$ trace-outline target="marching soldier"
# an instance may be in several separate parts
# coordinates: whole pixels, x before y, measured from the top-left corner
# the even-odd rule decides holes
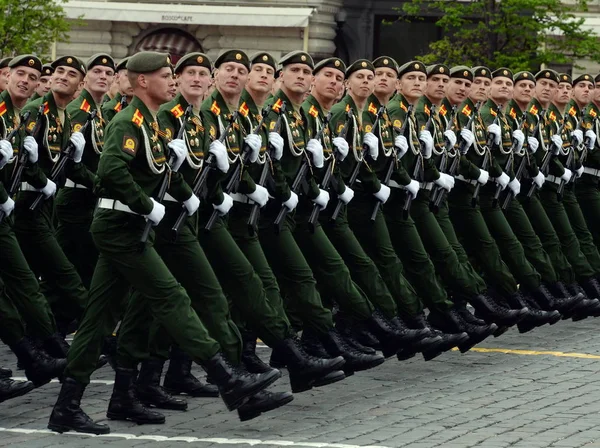
[[[133,90],[127,74],[127,70],[126,66],[129,58],[125,58],[116,65],[116,72],[114,83],[118,84],[118,91],[112,99],[102,104],[102,114],[107,123],[111,121],[118,112],[119,112],[131,102],[133,94]]]
[[[40,77],[38,86],[35,88],[34,92],[29,101],[34,101],[39,98],[45,95],[50,91],[51,87],[51,79],[54,72],[54,68],[49,64],[44,64],[42,68],[42,73]]]

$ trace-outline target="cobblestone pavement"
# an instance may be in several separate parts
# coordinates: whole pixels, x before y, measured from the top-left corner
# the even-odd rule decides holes
[[[165,411],[167,421],[166,425],[144,426],[108,420],[113,434],[97,437],[72,434],[57,435],[46,430],[47,420],[59,389],[59,384],[54,382],[28,395],[0,404],[0,446],[41,447],[144,447],[151,448],[197,446],[203,448],[258,446],[263,447],[293,447],[354,448],[371,446],[417,448],[450,447],[600,447],[600,373],[600,319],[588,319],[577,323],[566,321],[521,335],[514,329],[497,339],[488,339],[469,353],[449,352],[428,363],[417,357],[401,363],[392,358],[377,369],[359,373],[337,384],[297,395],[291,404],[249,422],[240,423],[235,413],[228,413],[222,403],[215,399],[190,399],[188,412]],[[111,369],[107,366],[96,372],[84,396],[83,407],[94,418],[107,422],[105,415],[113,378]],[[16,375],[23,375],[16,367],[14,357],[4,348],[0,348],[1,365],[12,368]],[[290,385],[285,375],[272,389],[285,391]],[[261,355],[268,356],[269,349],[259,348]]]

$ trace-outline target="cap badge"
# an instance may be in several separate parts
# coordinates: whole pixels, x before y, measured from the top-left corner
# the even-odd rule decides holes
[[[383,64],[386,65],[390,64],[389,63],[389,61],[387,58],[383,60]]]
[[[506,70],[504,70],[503,73],[503,75],[508,75],[508,71]]]
[[[444,73],[444,68],[442,67],[440,67],[439,70],[440,73]]]
[[[235,59],[239,61],[240,60],[242,59],[242,55],[240,53],[236,53],[235,58]]]
[[[203,63],[204,60],[202,56],[198,56],[197,59],[197,63]]]
[[[482,75],[486,75],[486,70],[484,69],[482,70],[481,71]]]
[[[268,61],[268,57],[267,55],[263,55],[262,58],[263,61]]]
[[[28,64],[29,66],[33,66],[35,63],[36,62],[32,59],[29,59]]]
[[[300,59],[301,59],[302,62],[305,62],[307,59],[305,55],[302,55]]]
[[[421,68],[419,67],[421,66],[417,63],[418,64],[414,64],[414,68],[417,69]]]
[[[468,76],[468,71],[465,70],[463,73],[463,77],[464,75],[465,77]]]
[[[67,57],[67,63],[71,64],[73,61],[73,59],[69,57],[68,59]]]
[[[109,61],[105,58],[103,58],[102,61],[103,64],[105,64]]]
[[[366,66],[367,68],[367,63],[363,61],[361,64],[361,67],[365,68]]]
[[[335,60],[334,65],[336,66],[334,67],[339,67],[341,65],[339,60]]]

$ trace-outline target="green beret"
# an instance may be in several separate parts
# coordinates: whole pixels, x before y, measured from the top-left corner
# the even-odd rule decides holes
[[[594,79],[594,80],[596,84],[600,82],[600,74],[598,74]]]
[[[321,70],[325,68],[333,68],[341,71],[345,76],[345,72],[347,68],[344,62],[340,59],[336,57],[332,57],[323,60],[316,64],[313,70],[313,75],[315,75]]]
[[[559,81],[559,76],[557,72],[551,69],[543,69],[545,70],[540,70],[535,76],[535,80],[545,79],[554,81],[558,83]]]
[[[462,65],[458,65],[460,66],[455,66],[450,69],[450,77],[453,78],[464,79],[472,82],[474,77],[473,73],[469,67]]]
[[[390,57],[386,56],[380,56],[373,61],[373,66],[376,68],[390,68],[394,70],[398,73],[398,69],[399,69],[398,65],[394,59]]]
[[[184,68],[190,66],[203,67],[207,68],[210,72],[212,70],[211,61],[208,56],[202,53],[198,52],[193,52],[185,55],[179,60],[175,66],[174,71],[176,75],[182,72]]]
[[[116,67],[113,58],[109,55],[105,53],[99,53],[94,55],[89,58],[86,65],[86,69],[89,70],[95,66],[104,66],[110,68],[114,71]]]
[[[424,64],[422,62],[418,61],[410,61],[406,63],[399,67],[398,72],[398,76],[400,77],[407,73],[412,72],[420,72],[426,74],[427,74],[426,68]]]
[[[86,68],[81,60],[74,56],[62,56],[57,59],[50,64],[55,69],[60,66],[65,66],[73,68],[79,71],[84,77],[86,73]]]
[[[585,81],[591,82],[592,84],[596,84],[594,83],[594,79],[591,75],[587,74],[583,74],[578,77],[574,79],[573,80],[572,84],[574,87],[577,83]]]
[[[7,57],[0,60],[0,69],[6,68],[8,67],[10,62],[13,58],[14,57]]]
[[[492,76],[491,72],[487,67],[483,66],[472,67],[474,68],[472,70],[474,78],[479,77],[483,77],[487,78],[491,80]]]
[[[42,76],[51,76],[54,72],[54,68],[49,64],[44,64],[42,67],[41,77]]]
[[[116,72],[118,72],[122,70],[126,70],[127,68],[127,64],[130,58],[131,57],[126,57],[120,61],[116,66]]]
[[[264,64],[268,65],[274,69],[275,71],[277,67],[275,60],[269,53],[265,52],[259,52],[254,54],[250,57],[250,60],[251,64],[261,63]]]
[[[8,67],[12,68],[20,66],[30,67],[33,68],[41,73],[43,65],[40,59],[33,55],[28,54],[26,55],[20,55],[13,58],[9,61]]]
[[[287,54],[280,59],[279,64],[283,67],[287,66],[286,65],[298,63],[307,65],[312,69],[314,69],[314,62],[312,57],[307,53],[303,51],[297,50],[298,51],[293,51]]]
[[[215,68],[219,68],[223,63],[232,62],[238,63],[244,65],[250,71],[250,61],[246,53],[240,50],[228,50],[223,53],[216,59],[214,64]]]
[[[372,71],[374,74],[375,70],[375,69],[373,65],[369,60],[363,59],[359,59],[350,65],[346,70],[345,74],[346,78],[349,78],[351,74],[359,70],[365,69],[368,70]]]
[[[435,64],[427,67],[426,72],[427,72],[427,76],[428,78],[432,76],[440,74],[440,75],[444,75],[449,76],[450,70],[448,66],[444,64]]]
[[[525,71],[521,71],[514,74],[513,79],[514,84],[524,80],[531,81],[535,83],[535,77],[531,72]]]
[[[170,56],[166,53],[150,51],[143,51],[131,56],[128,61],[126,66],[127,70],[137,73],[149,73],[154,72],[162,68],[167,67],[172,68]]]
[[[563,83],[564,82],[572,85],[572,76],[566,73],[560,73],[562,74],[558,74],[559,83]]]
[[[513,76],[513,74],[511,70],[507,68],[503,67],[502,67],[492,72],[492,79],[503,77],[509,78],[512,82]]]

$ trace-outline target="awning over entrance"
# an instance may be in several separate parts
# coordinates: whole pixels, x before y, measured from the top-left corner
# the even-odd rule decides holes
[[[63,6],[68,18],[75,19],[83,16],[83,19],[92,20],[173,24],[202,25],[217,25],[259,27],[290,27],[303,28],[308,26],[309,18],[313,12],[314,8],[225,6],[144,3],[93,1],[69,1]]]

